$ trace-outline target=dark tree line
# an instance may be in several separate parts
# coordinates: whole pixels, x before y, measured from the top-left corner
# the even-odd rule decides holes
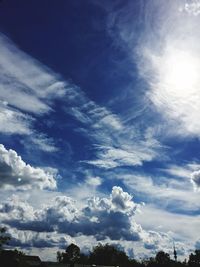
[[[77,264],[90,265],[103,265],[121,267],[200,267],[200,250],[196,250],[189,255],[189,259],[182,262],[171,259],[169,254],[162,251],[158,252],[155,257],[152,257],[147,260],[138,261],[135,259],[129,258],[126,253],[119,248],[113,245],[107,244],[103,245],[99,244],[93,248],[91,252],[88,254],[81,253],[80,248],[74,244],[70,244],[64,252],[57,251],[57,261],[61,263],[67,263],[73,266],[77,263]],[[6,233],[6,229],[1,227],[0,228],[0,267],[2,262],[3,258],[4,245],[8,244],[10,237]],[[26,255],[24,253],[19,251],[15,249],[15,250],[11,253],[20,256]]]
[[[180,266],[187,267],[200,267],[200,250],[195,250],[195,252],[190,254],[188,261],[178,261],[171,259],[169,254],[163,251],[159,251],[154,258],[153,256],[147,260],[138,261],[134,259],[129,258],[125,252],[121,250],[117,247],[112,245],[106,244],[105,245],[99,244],[93,248],[91,252],[88,255],[81,253],[80,249],[76,244],[71,244],[66,248],[65,252],[57,251],[57,261],[61,263],[67,263],[72,266],[76,263],[92,265],[105,265],[109,266],[130,267],[182,267]]]

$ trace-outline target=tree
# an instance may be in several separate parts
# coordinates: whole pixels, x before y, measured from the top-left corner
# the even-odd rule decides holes
[[[58,251],[57,254],[57,261],[59,262],[68,263],[72,264],[76,262],[77,263],[79,262],[80,256],[80,248],[76,245],[72,243],[72,244],[69,245],[63,253]]]
[[[6,234],[6,228],[4,227],[0,227],[0,250],[2,250],[4,245],[8,244],[8,243],[10,239],[11,238],[7,235]]]
[[[57,251],[57,260],[60,264],[62,261],[62,253],[59,251]]]
[[[159,251],[157,254],[155,259],[157,260],[155,261],[161,264],[164,264],[169,262],[170,261],[170,257],[168,253],[166,253],[163,251]]]
[[[100,244],[95,247],[94,246],[92,253],[91,251],[89,259],[91,264],[101,265],[105,265],[126,266],[129,264],[129,261],[128,257],[125,252],[122,251],[116,247],[112,245],[106,244],[104,245]]]
[[[192,267],[199,267],[200,265],[200,250],[195,250],[195,254],[191,253],[189,257],[188,265]]]

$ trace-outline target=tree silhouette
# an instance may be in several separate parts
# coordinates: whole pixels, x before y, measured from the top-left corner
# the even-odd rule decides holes
[[[192,267],[199,267],[200,265],[200,250],[195,250],[195,254],[191,253],[189,257],[188,265]]]
[[[4,245],[8,244],[8,243],[10,239],[10,238],[6,233],[6,228],[4,227],[0,227],[0,250],[2,250]]]
[[[170,258],[169,254],[164,252],[165,251],[159,251],[156,256],[155,258],[156,262],[160,265],[165,265],[169,264],[170,260]]]
[[[105,245],[100,244],[95,247],[94,247],[92,252],[91,253],[89,258],[91,263],[91,264],[104,265],[108,265],[123,266],[127,266],[129,261],[128,257],[125,252],[124,252],[120,250],[116,247],[112,245],[107,244]]]
[[[72,264],[76,263],[74,262],[78,263],[80,259],[80,248],[76,245],[72,243],[72,244],[69,245],[66,249],[64,253],[62,253],[58,251],[57,254],[57,261],[60,262]]]
[[[155,258],[153,257],[152,257],[149,259],[143,262],[145,266],[152,267],[168,267],[172,266],[174,267],[176,262],[172,261],[170,258],[169,254],[164,252],[165,251],[160,251],[156,254]]]

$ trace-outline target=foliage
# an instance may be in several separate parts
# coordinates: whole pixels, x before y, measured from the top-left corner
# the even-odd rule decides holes
[[[200,265],[200,250],[195,250],[195,254],[191,253],[189,257],[188,265],[192,267],[199,267]]]
[[[90,255],[90,262],[93,264],[104,265],[127,266],[128,264],[128,257],[125,252],[122,251],[116,247],[112,245],[107,244],[105,245],[100,244],[93,248],[93,250]]]
[[[67,263],[78,263],[80,258],[80,249],[77,245],[73,244],[70,244],[66,249],[64,253],[62,253],[58,251],[57,254],[57,260],[58,262]]]
[[[7,235],[6,234],[6,228],[4,227],[0,227],[0,250],[2,250],[4,245],[8,244],[8,243],[10,239],[11,238]]]
[[[103,245],[100,243],[93,248],[91,252],[87,255],[80,253],[79,247],[73,244],[69,245],[64,253],[57,251],[57,258],[58,262],[71,263],[69,264],[80,263],[86,265],[102,265],[106,266],[127,267],[200,267],[200,250],[195,250],[195,254],[191,253],[189,257],[189,261],[184,260],[183,262],[177,261],[170,259],[170,255],[163,251],[158,251],[155,257],[152,257],[142,262],[135,259],[129,258],[126,253],[116,246],[107,244]]]

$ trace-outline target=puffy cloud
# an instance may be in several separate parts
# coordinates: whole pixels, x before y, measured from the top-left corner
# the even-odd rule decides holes
[[[33,207],[27,202],[25,201],[23,201],[18,197],[14,195],[6,201],[0,205],[0,213],[1,221],[19,221],[24,222],[31,221],[35,220],[35,216]]]
[[[124,213],[128,215],[134,215],[137,210],[139,209],[140,205],[133,202],[131,194],[130,196],[127,192],[124,192],[122,188],[118,186],[113,186],[111,194],[109,198],[97,198],[99,197],[89,199],[88,204],[88,208],[92,211],[111,211]]]
[[[76,217],[77,219],[80,215],[80,212],[76,206],[76,202],[69,197],[63,196],[57,196],[51,204],[52,205],[47,206],[41,211],[40,216],[39,215],[41,221],[45,221],[49,223],[51,225],[55,225],[55,229],[57,226],[58,225],[64,223],[72,223],[76,221]]]
[[[36,188],[42,189],[46,188],[51,189],[56,189],[56,182],[55,177],[51,173],[40,168],[36,168],[29,165],[25,163],[22,159],[15,151],[11,149],[7,150],[4,145],[0,144],[0,185],[5,187],[12,188],[19,188],[23,190],[27,189]]]
[[[90,185],[88,186],[96,187],[100,185],[101,185],[102,181],[100,177],[88,177],[86,180],[86,184]]]
[[[88,204],[83,210],[83,214],[81,218],[80,224],[84,225],[83,229],[83,233],[89,235],[94,235],[98,240],[102,240],[108,237],[113,240],[117,240],[121,238],[125,240],[139,240],[140,238],[141,227],[134,222],[133,217],[139,205],[134,203],[131,196],[127,193],[123,191],[121,187],[113,187],[112,192],[109,198],[102,198],[96,197],[88,200]]]
[[[115,186],[114,188],[113,186],[111,197],[111,201],[114,207],[118,210],[127,212],[133,215],[138,207],[132,200],[132,196],[128,194],[129,193],[123,191],[121,187],[119,187]]]
[[[73,242],[73,240],[70,236],[66,235],[62,235],[55,232],[50,233],[48,232],[42,232],[38,233],[33,231],[27,230],[18,230],[15,228],[8,228],[8,233],[11,237],[10,246],[15,246],[23,248],[43,248],[41,249],[47,248],[51,248],[55,247],[60,248],[66,248],[67,244],[69,244]]]
[[[162,250],[164,249],[165,251],[167,247],[169,249],[170,246],[171,249],[171,243],[170,245],[169,242],[172,243],[173,240],[168,234],[160,232],[152,231],[147,231],[149,232],[145,232],[144,243],[144,247],[149,250],[154,250],[154,251]],[[169,247],[167,246],[169,245]]]
[[[133,251],[136,258],[153,255],[159,250],[164,250],[171,253],[172,249],[173,240],[176,235],[170,231],[163,233],[159,227],[160,221],[155,222],[159,218],[166,222],[166,216],[153,216],[154,218],[150,218],[151,214],[143,214],[141,220],[148,225],[149,221],[154,220],[154,230],[147,230],[145,224],[145,231],[135,220],[135,213],[139,207],[133,201],[130,195],[119,187],[113,187],[110,196],[102,198],[90,198],[83,208],[71,198],[66,196],[60,196],[49,198],[48,203],[45,203],[39,208],[34,207],[29,203],[15,196],[3,202],[0,206],[0,220],[8,229],[9,234],[12,236],[11,246],[18,246],[21,248],[29,248],[32,250],[38,248],[52,248],[53,253],[60,248],[64,248],[70,243],[77,243],[86,252],[100,241],[103,243],[120,244],[129,255],[132,255]],[[188,254],[188,246],[180,242],[176,242],[177,249],[183,254]],[[180,222],[176,226],[180,228]],[[165,224],[169,224],[168,220]]]
[[[17,198],[12,198],[0,205],[0,217],[2,222],[19,229],[36,231],[39,232],[52,232],[56,231],[59,233],[66,233],[74,237],[80,235],[95,236],[97,240],[102,240],[109,238],[112,240],[117,240],[121,239],[126,240],[140,240],[142,231],[142,227],[134,221],[133,216],[138,208],[138,205],[134,203],[131,196],[119,187],[113,187],[111,195],[107,198],[95,198],[89,199],[87,204],[85,207],[81,208],[72,198],[64,196],[58,196],[40,209],[35,209],[27,203]]]

